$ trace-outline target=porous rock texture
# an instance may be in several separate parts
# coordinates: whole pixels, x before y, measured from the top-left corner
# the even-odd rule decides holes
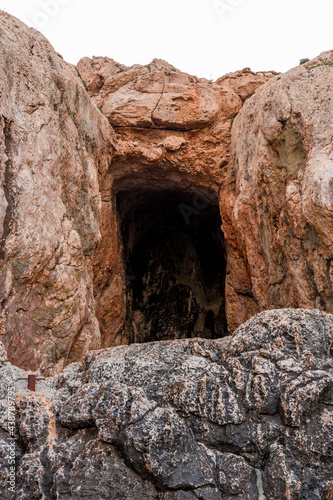
[[[6,407],[7,387],[16,386],[17,480],[15,497],[8,490],[8,469],[6,446],[9,442],[6,417],[1,419],[0,496],[5,499],[111,499],[135,500],[158,499],[171,500],[292,499],[332,499],[333,484],[333,316],[317,311],[285,309],[260,313],[243,325],[230,337],[215,340],[193,339],[149,343],[115,347],[88,354],[83,363],[73,363],[57,376],[38,382],[36,392],[32,393],[26,389],[26,382],[14,380],[24,376],[24,372],[8,363],[2,349],[0,374],[1,406]]]

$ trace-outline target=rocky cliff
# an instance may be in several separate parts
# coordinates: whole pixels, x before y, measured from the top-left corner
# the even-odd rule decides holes
[[[229,334],[256,313],[271,308],[302,307],[332,312],[332,252],[331,127],[332,106],[330,96],[333,56],[330,51],[282,75],[274,73],[252,73],[248,68],[212,82],[183,73],[157,58],[150,65],[127,67],[105,57],[83,58],[76,68],[65,63],[42,36],[8,15],[1,12],[1,97],[0,254],[0,335],[11,361],[24,368],[51,374],[85,355],[90,349],[139,342],[192,337],[217,338]]]
[[[254,73],[248,68],[213,82],[186,74],[158,58],[146,66],[127,67],[105,57],[83,58],[76,67],[66,63],[41,34],[0,11],[0,425],[0,497],[11,499],[91,498],[188,500],[273,499],[333,499],[332,421],[332,364],[333,260],[332,121],[333,52],[326,52],[282,75],[272,72]],[[37,383],[37,391],[27,391],[25,378],[32,371],[48,377]],[[10,459],[15,461],[16,489],[12,495],[9,488],[12,475]]]
[[[225,178],[225,169],[231,157],[231,131],[233,121],[245,101],[262,85],[274,76],[275,72],[255,74],[248,69],[223,77],[214,83],[181,72],[166,62],[157,59],[147,66],[125,67],[107,58],[97,57],[92,59],[84,58],[78,63],[78,70],[93,101],[108,119],[116,133],[116,149],[109,172],[101,180],[102,206],[101,239],[95,262],[95,286],[96,310],[105,346],[134,339],[157,340],[152,331],[167,330],[171,339],[180,336],[219,336],[228,332],[225,315],[229,297],[225,298],[226,244],[222,240],[218,249],[209,243],[209,239],[223,239],[219,209],[219,192]],[[146,303],[153,304],[152,291],[155,296],[169,297],[167,302],[183,301],[191,312],[185,325],[177,325],[176,321],[156,326],[154,313],[147,311]],[[136,249],[147,252],[152,243],[142,239],[141,234],[161,232],[159,238],[164,249],[167,240],[172,247],[162,261],[154,255],[145,265],[140,261],[139,270],[133,261]],[[193,243],[183,239],[186,226],[194,220],[195,241],[202,241],[206,249],[193,249]],[[206,227],[213,218],[217,215],[212,237],[200,231],[199,223]],[[177,260],[178,244],[190,257],[190,262]],[[117,208],[118,212],[118,227],[125,227],[123,237],[115,241]],[[164,313],[167,317],[184,316],[184,312],[170,308]],[[122,328],[127,314],[126,334],[119,340],[114,333]],[[199,261],[212,260],[212,270],[203,267]],[[162,210],[167,215],[164,222],[159,215],[155,227],[154,218]],[[170,243],[173,234],[167,229],[160,231],[164,224],[173,228],[174,242]],[[126,281],[126,274],[137,277],[133,284]],[[158,274],[159,285],[155,284],[156,268],[165,269]],[[218,283],[206,278],[214,272],[218,278]],[[159,316],[165,305],[159,303],[155,313]],[[128,219],[135,221],[135,229],[131,227]],[[186,285],[190,288],[180,290],[178,285]],[[171,285],[162,285],[165,280],[171,280]],[[134,242],[129,250],[129,238]],[[215,324],[205,328],[205,322]],[[221,254],[214,262],[215,253]],[[205,320],[210,313],[212,320]],[[163,251],[158,248],[159,257]],[[149,218],[149,226],[144,221]],[[125,298],[123,288],[127,288]],[[132,290],[141,287],[142,291]]]
[[[10,361],[26,369],[40,369],[47,374],[59,371],[70,362],[81,359],[89,349],[131,342],[197,336],[214,338],[226,334],[233,329],[233,323],[227,324],[229,298],[225,296],[225,277],[228,260],[218,207],[218,194],[225,175],[224,168],[229,163],[232,121],[246,99],[274,74],[255,74],[248,70],[227,76],[214,83],[182,73],[163,61],[155,60],[150,65],[127,68],[107,58],[83,59],[76,68],[65,63],[43,36],[5,13],[1,13],[1,140],[0,211],[1,255],[0,268],[0,338],[5,343]],[[160,228],[159,241],[151,255],[147,251],[156,228]],[[181,206],[186,217],[194,222],[185,235]],[[169,248],[163,258],[159,249],[169,237]],[[137,256],[144,253],[148,255],[145,263]],[[162,221],[155,214],[167,214]],[[180,303],[184,303],[184,312],[176,306]],[[170,238],[170,225],[175,228]],[[206,228],[211,219],[213,228]]]
[[[266,309],[274,306],[316,308],[333,313],[332,291],[333,223],[332,215],[333,199],[332,126],[333,110],[331,92],[333,81],[333,51],[323,53],[317,58],[272,79],[247,101],[235,121],[232,133],[232,158],[226,169],[228,181],[222,188],[220,200],[224,234],[229,243],[229,270],[226,294],[229,299],[229,325],[238,325],[237,314],[240,309],[249,311]]]
[[[91,102],[75,68],[64,62],[43,36],[10,16],[1,12],[0,19],[0,75],[1,81],[0,130],[0,338],[6,346],[9,358],[17,365],[33,370],[40,369],[47,372],[61,369],[69,362],[79,358],[90,349],[100,346],[100,332],[94,309],[92,263],[93,254],[100,238],[99,221],[101,206],[98,178],[98,173],[108,169],[112,155],[112,131],[107,121]]]

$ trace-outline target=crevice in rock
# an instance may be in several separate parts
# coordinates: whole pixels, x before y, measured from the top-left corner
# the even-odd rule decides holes
[[[151,473],[148,468],[145,469],[132,462],[127,455],[126,451],[124,448],[123,432],[121,432],[117,439],[112,444],[106,443],[110,446],[112,446],[119,459],[123,460],[126,467],[136,475],[140,477],[143,481],[149,481],[154,487],[158,493],[163,493],[167,491],[167,489],[160,480]]]
[[[281,123],[282,127],[282,131],[284,131],[287,125],[287,120],[277,120]]]
[[[8,204],[7,207],[3,225],[3,232],[2,237],[0,240],[0,262],[4,259],[5,253],[4,249],[6,240],[11,230],[11,226],[13,217],[14,204],[15,204],[13,184],[12,173],[12,162],[11,155],[12,139],[12,135],[11,130],[12,122],[4,117],[3,117],[5,125],[3,131],[5,139],[5,146],[7,158],[5,164],[4,187],[4,193]]]
[[[209,338],[218,338],[227,334],[227,328],[225,312],[225,296],[226,252],[218,204],[217,195],[208,190],[192,189],[183,190],[163,184],[163,187],[141,186],[120,190],[116,193],[118,217],[122,240],[127,305],[126,328],[130,343],[194,337]]]
[[[54,475],[52,469],[51,462],[48,455],[48,451],[49,451],[47,447],[45,447],[40,454],[40,460],[42,467],[43,465],[44,472],[42,484],[42,492],[45,496],[45,498],[49,498],[51,500],[56,500],[57,496],[53,491],[54,487]]]
[[[164,81],[162,92],[161,90],[161,94],[154,109],[151,114],[151,119],[155,126],[157,126],[157,125],[154,119],[154,114],[159,105],[164,94],[165,86],[166,85]]]

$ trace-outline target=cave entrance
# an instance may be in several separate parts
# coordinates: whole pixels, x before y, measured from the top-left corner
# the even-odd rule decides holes
[[[192,337],[217,338],[227,334],[225,307],[225,285],[226,263],[225,243],[222,231],[217,194],[210,192],[201,193],[188,191],[164,189],[133,189],[119,191],[116,198],[119,222],[121,230],[126,289],[126,332],[130,343],[137,343]]]

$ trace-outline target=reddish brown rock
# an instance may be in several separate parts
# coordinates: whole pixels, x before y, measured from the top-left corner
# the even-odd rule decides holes
[[[65,63],[42,36],[3,12],[0,19],[3,41],[0,66],[2,82],[0,164],[0,335],[11,361],[25,368],[54,373],[71,361],[82,358],[88,349],[142,341],[145,328],[157,329],[156,338],[148,335],[146,339],[183,338],[186,334],[211,338],[227,333],[261,310],[289,306],[333,310],[331,261],[332,257],[331,129],[326,125],[332,120],[329,90],[333,60],[331,51],[285,74],[254,73],[248,69],[226,75],[213,83],[184,73],[158,58],[149,65],[127,67],[105,57],[80,60],[77,69]],[[195,223],[192,247],[181,232],[173,240],[189,257],[178,269],[177,252],[162,244],[160,255],[172,256],[167,263],[150,258],[145,276],[131,276],[126,259],[137,243],[137,233],[145,234],[144,219],[170,209],[168,203],[178,205],[187,225],[189,214],[201,214],[207,200],[210,210],[202,227]],[[222,268],[214,267],[219,259],[208,252],[203,227],[211,225],[219,202],[221,221],[212,230],[220,245]],[[140,279],[146,285],[138,309],[129,310]],[[148,306],[153,293],[157,311],[148,321],[140,305]],[[168,265],[174,265],[175,283],[168,276]],[[174,321],[168,338],[166,326],[169,319]],[[167,297],[161,307],[156,297]]]
[[[256,73],[252,72],[249,68],[244,68],[243,70],[234,72],[235,73],[229,73],[220,78],[216,82],[216,84],[229,88],[234,92],[241,98],[243,102],[254,94],[257,89],[265,83],[267,82],[268,77],[278,76],[280,74],[273,71],[269,73],[270,72],[260,72]]]
[[[123,329],[126,305],[122,242],[120,236],[115,214],[117,192],[138,190],[142,192],[170,190],[184,192],[184,196],[190,192],[190,198],[204,193],[217,201],[219,189],[225,178],[224,169],[230,159],[231,132],[232,122],[242,106],[243,101],[261,85],[274,76],[274,73],[256,74],[248,70],[228,75],[214,83],[182,73],[164,61],[155,59],[150,65],[127,68],[107,58],[98,57],[93,59],[83,58],[78,65],[78,69],[92,99],[103,111],[116,133],[116,149],[111,168],[101,179],[101,188],[103,204],[101,229],[102,237],[95,261],[95,291],[97,316],[100,322],[104,347],[128,342],[128,334]],[[256,310],[245,311],[244,320]]]
[[[318,308],[329,312],[333,312],[332,259],[333,240],[332,147],[332,131],[329,125],[333,118],[333,108],[330,89],[333,83],[333,52],[326,52],[313,60],[269,81],[252,98],[247,101],[235,121],[233,129],[233,157],[226,170],[226,181],[223,185],[221,195],[221,210],[223,221],[223,230],[229,244],[229,258],[226,294],[228,324],[231,330],[243,322],[245,318],[257,311],[278,307],[291,307]]]
[[[7,14],[1,12],[0,19],[1,44],[0,53],[1,100],[0,124],[0,339],[5,343],[10,361],[24,368],[49,372],[59,370],[70,361],[82,356],[86,351],[100,345],[100,332],[94,309],[92,282],[92,257],[100,238],[99,221],[101,205],[98,175],[107,169],[111,160],[112,144],[112,131],[107,121],[89,98],[75,68],[62,60],[43,36]]]
[[[88,91],[97,103],[101,103],[103,112],[113,126],[118,127],[139,127],[143,128],[158,127],[165,129],[188,130],[202,128],[211,123],[217,116],[219,109],[218,95],[208,81],[182,73],[178,70],[164,61],[156,59],[149,65],[145,66],[137,65],[131,68],[126,68],[107,58],[83,58],[78,65],[81,76],[87,83]]]
[[[130,164],[136,162],[136,168],[144,171],[148,163],[157,173],[163,164],[172,163],[174,171],[194,177],[193,183],[210,185],[221,180],[221,169],[230,160],[230,138],[231,122],[240,110],[244,96],[248,97],[261,85],[271,78],[275,73],[257,74],[245,70],[223,80],[223,78],[214,83],[183,73],[164,61],[156,59],[147,66],[136,65],[128,69],[107,58],[84,58],[77,64],[82,79],[86,81],[88,90],[93,100],[102,110],[114,127],[117,135],[117,152],[113,162],[113,174],[118,177],[117,166],[121,162],[121,176],[133,171]],[[241,82],[239,86],[229,83],[235,80]]]

